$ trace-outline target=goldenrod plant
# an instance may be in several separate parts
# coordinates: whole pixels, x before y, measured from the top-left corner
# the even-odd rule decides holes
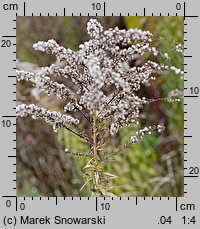
[[[183,70],[171,65],[170,64],[170,53],[164,53],[158,50],[155,43],[162,38],[154,35],[151,32],[138,29],[121,30],[116,27],[104,31],[102,25],[95,19],[90,19],[87,24],[87,31],[89,36],[89,40],[80,45],[77,51],[65,48],[52,39],[45,41],[40,41],[32,46],[34,49],[42,52],[55,55],[57,63],[50,66],[40,68],[33,72],[18,69],[16,73],[18,81],[27,81],[33,83],[36,88],[38,93],[42,92],[49,96],[53,95],[65,101],[64,112],[52,111],[34,104],[22,104],[19,100],[16,109],[16,117],[25,117],[30,116],[34,119],[41,119],[53,126],[53,130],[56,132],[61,128],[65,128],[79,138],[83,139],[88,146],[88,152],[73,152],[69,149],[65,149],[65,153],[79,157],[87,157],[88,161],[83,170],[83,175],[85,182],[81,189],[83,189],[86,185],[90,187],[91,196],[115,196],[112,192],[112,179],[117,179],[117,174],[112,174],[112,171],[105,171],[104,165],[112,162],[115,155],[120,155],[126,147],[127,148],[141,140],[154,131],[160,132],[165,130],[163,123],[156,123],[153,125],[147,125],[141,128],[140,121],[141,109],[159,100],[165,102],[174,103],[179,102],[182,96],[182,92],[175,89],[163,98],[147,98],[144,93],[142,96],[138,93],[143,85],[147,86],[161,74],[165,71],[170,71],[180,76],[183,76]],[[109,152],[106,146],[109,142],[122,128],[131,125],[134,131],[138,129],[135,134],[130,137],[128,142]],[[139,56],[145,56],[146,61],[140,66],[130,66],[129,62]],[[52,76],[66,78],[70,82],[69,86],[51,79]],[[183,46],[175,42],[173,52],[183,53]],[[168,60],[168,65],[158,63],[154,60],[158,57]],[[87,131],[82,124],[81,119],[85,119],[88,125]]]

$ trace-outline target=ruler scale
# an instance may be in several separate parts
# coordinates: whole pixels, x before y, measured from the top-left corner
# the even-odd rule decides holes
[[[0,200],[1,211],[0,228],[28,228],[35,224],[39,228],[64,228],[71,225],[75,227],[81,227],[85,224],[89,228],[95,225],[103,225],[102,228],[117,228],[125,226],[129,228],[137,226],[141,227],[148,226],[156,228],[161,228],[163,224],[171,228],[178,228],[185,225],[189,228],[199,228],[200,224],[200,199],[199,195],[200,185],[199,177],[200,157],[198,150],[200,106],[199,95],[200,82],[198,64],[199,66],[199,30],[200,26],[199,11],[199,1],[182,0],[176,1],[172,0],[164,1],[155,0],[149,1],[142,0],[136,1],[125,0],[120,2],[112,0],[102,1],[91,0],[79,1],[81,0],[51,2],[34,0],[20,1],[22,0],[10,1],[2,0],[0,6],[1,31],[0,35],[1,39],[1,50],[0,54],[3,65],[1,67],[1,88],[0,92],[1,112],[1,125],[0,129],[1,139],[1,150],[0,159],[1,177]],[[16,99],[16,78],[15,74],[16,66],[16,16],[184,16],[184,22],[184,124],[184,197],[128,197],[110,198],[106,197],[102,198],[66,197],[16,197],[16,117],[15,113]],[[37,221],[35,217],[41,217]]]

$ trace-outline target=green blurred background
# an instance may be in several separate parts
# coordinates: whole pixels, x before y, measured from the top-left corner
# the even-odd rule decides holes
[[[142,111],[141,120],[141,127],[161,123],[165,123],[167,129],[161,134],[153,133],[152,135],[146,136],[143,140],[126,150],[119,156],[115,156],[115,161],[111,164],[105,167],[106,170],[120,177],[113,181],[113,187],[112,191],[118,196],[182,196],[184,191],[183,178],[183,135],[184,131],[183,116],[183,102],[173,104],[165,102],[157,102],[145,107]],[[77,158],[64,154],[64,147],[74,151],[87,152],[87,146],[76,137],[66,130],[62,129],[56,134],[52,131],[52,128],[41,121],[28,118],[17,120],[17,196],[90,196],[89,188],[86,186],[80,193],[80,188],[84,183],[82,176],[82,169],[89,159],[85,158]],[[60,44],[66,47],[77,50],[79,45],[88,39],[86,31],[86,24],[90,17],[17,17],[17,60],[33,63],[39,66],[46,66],[55,62],[54,56],[34,51],[31,45],[40,40],[47,40],[53,38]],[[137,28],[150,31],[154,34],[165,38],[155,43],[159,50],[169,53],[171,61],[164,61],[159,58],[153,59],[159,62],[169,64],[177,67],[183,69],[183,55],[172,51],[176,44],[173,41],[183,44],[183,17],[96,17],[102,24],[105,29],[117,26],[122,29]],[[171,72],[166,72],[162,75],[159,75],[155,82],[149,87],[143,87],[138,95],[144,95],[149,98],[167,97],[168,93],[175,89],[183,90],[183,79]],[[50,109],[58,110],[62,112],[64,101],[41,94],[39,101],[34,93],[32,85],[25,82],[21,82],[17,84],[17,100],[26,103],[32,103],[43,106]],[[123,128],[109,144],[108,150],[128,140],[136,131],[135,127]],[[139,57],[132,65],[141,64],[144,60]],[[61,83],[63,79],[59,79]]]

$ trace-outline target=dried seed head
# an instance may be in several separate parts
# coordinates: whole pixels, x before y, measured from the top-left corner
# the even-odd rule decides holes
[[[137,56],[141,57],[147,54],[152,54],[148,56],[158,56],[170,60],[168,53],[163,53],[158,50],[153,39],[153,35],[151,32],[138,29],[121,30],[116,27],[104,31],[100,23],[95,19],[90,19],[87,25],[87,31],[90,39],[79,46],[79,50],[73,51],[57,44],[56,40],[40,41],[33,45],[34,49],[47,53],[54,54],[57,58],[58,62],[62,61],[64,67],[60,67],[53,65],[42,68],[35,73],[24,71],[17,71],[17,80],[25,80],[34,83],[39,90],[49,95],[54,95],[61,99],[66,99],[66,104],[63,111],[68,112],[80,111],[90,115],[95,108],[99,121],[108,120],[111,135],[116,134],[121,127],[133,123],[138,124],[138,119],[141,109],[144,105],[157,101],[153,98],[148,100],[144,96],[140,98],[136,94],[140,89],[142,85],[149,85],[151,81],[156,79],[156,75],[160,74],[164,71],[171,71],[178,75],[183,75],[183,70],[175,67],[162,64],[149,60],[138,67],[129,67],[128,63]],[[65,85],[51,80],[51,76],[60,76],[66,78],[70,78],[74,86],[72,91]],[[173,97],[178,94],[174,92],[174,96],[170,95],[162,101],[177,102],[181,99]],[[53,128],[57,130],[60,126],[56,123]],[[177,45],[175,49],[180,50],[183,46]]]
[[[76,119],[71,116],[67,115],[63,115],[58,112],[54,111],[52,111],[52,112],[44,108],[36,106],[37,105],[31,104],[29,105],[23,104],[16,106],[16,116],[19,117],[26,117],[30,115],[33,119],[41,119],[50,124],[53,125],[53,129],[56,133],[61,127],[65,127],[69,125],[70,124],[77,125],[79,124],[79,120]]]

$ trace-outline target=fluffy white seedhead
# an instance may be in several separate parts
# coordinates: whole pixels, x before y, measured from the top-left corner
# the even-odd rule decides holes
[[[153,133],[151,132],[157,130],[159,132],[166,130],[164,129],[166,128],[162,125],[155,125],[153,126],[149,126],[139,130],[139,131],[136,132],[136,135],[130,137],[130,139],[131,143],[135,144],[136,143],[142,139],[145,135]]]
[[[90,20],[87,24],[87,30],[88,34],[91,38],[98,39],[100,34],[103,30],[103,28],[99,22],[95,19],[90,19]]]
[[[103,31],[101,24],[95,19],[90,19],[87,25],[87,31],[90,39],[79,46],[79,50],[73,51],[57,44],[56,40],[40,41],[33,45],[34,49],[55,55],[59,63],[62,62],[62,67],[52,65],[49,67],[42,68],[36,73],[21,71],[17,71],[17,79],[22,80],[31,81],[41,91],[49,95],[54,95],[61,99],[66,99],[65,112],[71,112],[78,111],[85,114],[84,117],[91,115],[95,108],[99,121],[107,120],[110,124],[110,132],[113,136],[121,127],[133,123],[138,124],[138,119],[141,109],[144,105],[156,101],[153,99],[147,99],[143,97],[136,96],[142,85],[149,85],[151,81],[156,79],[156,76],[167,70],[179,75],[183,75],[183,71],[174,66],[161,64],[151,60],[149,60],[138,67],[129,67],[128,63],[137,57],[150,56],[154,56],[170,60],[170,55],[159,51],[155,46],[154,37],[151,32],[138,29],[121,30],[117,27]],[[51,80],[51,76],[59,76],[70,79],[74,85],[71,91],[68,86]],[[179,99],[169,97],[161,100],[178,103]],[[179,52],[182,46],[178,45],[173,50]],[[135,142],[138,138],[133,138]]]
[[[175,50],[180,53],[183,53],[184,48],[183,45],[179,44],[177,46],[176,44]]]
[[[41,119],[45,121],[47,123],[52,125],[55,132],[56,132],[62,127],[66,127],[70,125],[77,125],[79,124],[79,120],[74,118],[71,116],[67,115],[63,115],[60,113],[56,111],[50,111],[44,108],[36,106],[37,105],[31,104],[29,105],[23,104],[16,106],[16,116],[19,117],[25,117],[30,116],[34,119]]]

